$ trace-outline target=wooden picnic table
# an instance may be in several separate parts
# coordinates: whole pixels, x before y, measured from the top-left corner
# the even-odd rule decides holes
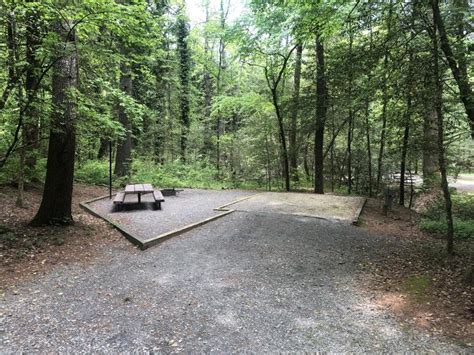
[[[144,194],[149,193],[153,193],[154,189],[152,185],[150,184],[127,184],[125,188],[125,195],[130,194],[137,194],[138,196],[138,203],[141,203],[141,195]]]
[[[161,202],[164,202],[165,200],[161,191],[159,190],[154,190],[154,187],[150,184],[127,184],[124,191],[118,192],[115,196],[113,201],[114,205],[117,205],[119,210],[121,210],[125,202],[126,195],[135,194],[138,196],[138,203],[141,204],[141,195],[144,194],[151,193],[153,197],[155,207],[160,210],[161,208]]]

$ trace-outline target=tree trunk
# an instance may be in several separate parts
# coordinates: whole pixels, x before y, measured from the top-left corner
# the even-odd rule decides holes
[[[119,177],[127,176],[130,174],[131,164],[132,136],[132,124],[123,106],[118,104],[118,117],[119,121],[125,130],[125,136],[117,144],[116,159],[115,163],[114,174]],[[126,94],[132,96],[132,75],[130,67],[124,63],[121,64],[120,89]]]
[[[438,22],[440,20],[439,11],[436,14],[437,0],[432,0],[433,16],[433,28],[432,32],[433,52],[433,76],[436,83],[435,100],[435,104],[437,116],[438,130],[438,148],[439,164],[441,175],[441,185],[445,202],[445,207],[447,226],[447,251],[450,255],[454,253],[454,232],[451,196],[448,185],[445,155],[443,118],[442,101],[442,84],[439,67],[438,40],[436,30],[442,27]],[[440,37],[443,37],[440,30]]]
[[[302,55],[303,47],[301,43],[297,46],[296,53],[295,65],[294,78],[294,85],[292,103],[293,107],[292,108],[290,119],[289,146],[290,144],[290,171],[291,177],[293,181],[299,181],[297,165],[297,155],[298,151],[296,142],[297,130],[298,129],[297,124],[299,105],[300,82],[301,76],[301,69]]]
[[[399,204],[404,207],[405,201],[405,179],[406,163],[406,159],[408,148],[408,144],[410,124],[410,115],[408,114],[408,110],[411,110],[411,97],[409,96],[407,104],[407,112],[405,120],[404,134],[402,144],[402,151],[400,163],[400,173],[399,196]]]
[[[438,174],[439,170],[438,153],[438,145],[437,141],[438,137],[437,126],[437,114],[436,110],[433,106],[430,99],[426,104],[423,127],[423,162],[422,166],[423,178],[423,185],[428,188],[433,187],[439,180]]]
[[[349,70],[348,91],[349,111],[348,116],[349,118],[348,123],[347,146],[347,174],[348,178],[347,182],[348,190],[348,194],[352,194],[352,143],[353,135],[354,119],[353,100],[352,96],[353,74],[352,68],[353,60],[353,55],[352,50],[353,42],[352,23],[349,34]]]
[[[99,150],[96,158],[100,160],[105,158],[108,152],[109,147],[108,142],[109,144],[109,140],[104,138],[100,138],[100,141]]]
[[[220,10],[219,14],[220,18],[220,24],[222,33],[219,39],[219,56],[218,63],[217,86],[217,95],[221,95],[223,86],[222,84],[223,80],[222,79],[225,67],[225,50],[226,44],[224,40],[223,34],[225,29],[227,13],[224,12],[224,4],[222,0],[220,2]],[[220,178],[221,158],[221,151],[220,143],[222,131],[222,127],[221,116],[218,111],[216,121],[216,136],[217,140],[216,145],[216,166],[218,178]],[[228,7],[227,11],[230,9]]]
[[[24,144],[27,148],[26,152],[25,161],[26,167],[31,170],[36,166],[36,155],[39,144],[39,135],[38,118],[40,114],[34,102],[37,88],[39,84],[39,78],[41,71],[41,63],[36,53],[41,44],[41,30],[38,18],[39,17],[38,10],[34,7],[27,9],[26,18],[26,60],[27,64],[25,84],[26,94],[28,105],[25,110],[24,115],[25,124],[23,128],[24,140]],[[31,3],[34,0],[27,0]]]
[[[441,16],[439,6],[439,0],[431,0],[431,6],[436,27],[439,33],[440,46],[444,53],[459,90],[461,100],[464,105],[471,127],[471,136],[474,140],[474,96],[468,78],[467,71],[465,72],[461,69],[453,52],[445,29],[444,22]]]
[[[35,226],[49,224],[73,224],[71,209],[74,171],[76,136],[75,138],[76,103],[69,92],[78,86],[78,72],[75,31],[70,22],[56,22],[55,29],[60,40],[60,49],[59,58],[53,66],[52,83],[52,92],[53,108],[45,182],[42,201],[39,209],[31,224]]]
[[[315,133],[314,161],[315,165],[315,171],[314,192],[320,194],[324,194],[324,154],[323,150],[324,138],[324,127],[326,119],[327,107],[327,93],[325,72],[324,51],[324,45],[319,35],[317,35],[316,42],[316,53],[317,67],[316,88],[317,93],[316,106]]]
[[[283,122],[283,118],[280,109],[279,105],[278,100],[277,88],[272,88],[271,91],[272,96],[272,100],[276,113],[278,123],[279,131],[279,136],[282,149],[282,155],[283,175],[285,183],[285,190],[290,192],[290,184],[289,165],[288,152],[285,132]]]
[[[211,116],[212,94],[212,86],[211,75],[209,70],[205,65],[204,69],[203,78],[204,104],[204,115],[203,119],[204,123],[203,142],[203,152],[208,158],[210,161],[212,158],[213,151],[212,134],[212,129],[210,120]],[[209,47],[209,35],[205,29],[204,36],[204,56],[206,61],[210,60],[211,51]],[[209,24],[209,1],[207,0],[205,3],[205,24]]]
[[[188,25],[184,18],[180,15],[178,19],[177,32],[177,46],[179,59],[180,77],[180,108],[181,130],[181,138],[180,142],[181,156],[181,161],[186,162],[187,156],[187,142],[190,125],[189,110],[190,112],[189,99],[189,87],[190,65],[190,54],[188,46],[188,33],[189,35]]]
[[[377,166],[377,173],[376,188],[379,193],[381,190],[381,183],[384,167],[383,169],[383,164],[385,144],[385,140],[387,121],[387,107],[389,99],[388,94],[388,88],[387,84],[388,78],[388,69],[389,51],[389,47],[386,43],[384,51],[384,56],[383,67],[384,79],[382,85],[382,127],[380,139],[380,145]],[[390,0],[389,11],[387,23],[387,36],[386,41],[391,38],[392,34],[391,28],[392,12],[392,0]]]

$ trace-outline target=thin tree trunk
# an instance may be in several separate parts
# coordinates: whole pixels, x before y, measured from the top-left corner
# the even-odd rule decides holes
[[[275,112],[277,119],[279,131],[279,136],[281,147],[281,158],[283,162],[283,175],[285,183],[285,190],[290,191],[289,157],[284,126],[283,121],[283,116],[280,107],[278,93],[278,88],[282,78],[284,72],[285,72],[289,59],[293,52],[297,48],[296,44],[283,58],[283,62],[279,71],[276,78],[270,73],[268,67],[264,67],[264,72],[267,84],[270,91]]]
[[[311,174],[308,162],[308,161],[309,141],[311,137],[311,134],[309,133],[306,138],[304,146],[303,159],[303,165],[307,181],[311,181]]]
[[[278,123],[279,131],[279,136],[282,149],[282,158],[283,172],[283,176],[285,183],[285,190],[290,192],[290,184],[289,165],[288,152],[285,131],[284,132],[283,118],[280,109],[278,99],[277,89],[273,88],[271,91],[272,96],[272,100],[276,113]]]
[[[406,158],[408,149],[408,145],[410,125],[410,115],[408,113],[411,108],[411,94],[409,94],[407,105],[407,112],[405,120],[404,134],[402,144],[402,151],[400,165],[400,173],[399,196],[399,204],[404,206],[405,202],[405,180],[406,162]]]
[[[369,106],[367,101],[366,104],[366,110],[365,114],[366,132],[367,149],[368,169],[368,181],[369,197],[372,197],[373,193],[372,178],[373,174],[372,173],[372,153],[371,148],[370,127],[368,115],[369,113],[368,105]]]
[[[376,188],[379,193],[381,189],[381,183],[383,172],[383,164],[385,144],[385,139],[387,123],[387,108],[389,100],[388,93],[388,87],[387,83],[388,79],[388,69],[389,51],[389,47],[386,43],[384,51],[384,58],[383,67],[384,79],[382,85],[382,127],[380,139],[380,143],[378,159],[377,166],[377,175]],[[387,23],[387,41],[392,35],[391,31],[392,9],[392,0],[390,0],[389,11]]]
[[[25,88],[27,99],[29,103],[25,110],[24,115],[25,123],[23,128],[24,140],[24,145],[28,146],[25,158],[25,163],[28,169],[35,169],[37,149],[39,145],[39,133],[38,118],[40,114],[34,102],[36,95],[36,88],[39,83],[39,77],[41,70],[41,62],[37,56],[37,52],[41,44],[41,31],[38,16],[38,10],[35,6],[27,10],[26,17],[26,60],[27,64],[25,84]],[[30,4],[34,0],[28,0]]]
[[[348,194],[352,194],[352,149],[353,129],[354,123],[353,100],[352,96],[353,74],[352,68],[353,60],[353,55],[352,51],[353,41],[352,24],[350,24],[349,43],[349,74],[348,86],[349,116],[348,126],[347,145],[347,173],[348,179],[347,183],[348,189]]]
[[[203,150],[205,155],[210,159],[211,159],[213,145],[212,142],[212,129],[210,123],[211,112],[212,96],[212,85],[211,76],[209,70],[205,66],[203,76],[204,102],[204,117]],[[209,38],[207,31],[205,31],[204,36],[204,55],[207,62],[210,58]],[[205,3],[205,23],[207,24],[209,21],[209,1],[207,0]]]
[[[441,16],[439,6],[439,0],[431,0],[431,6],[436,27],[439,33],[440,46],[444,53],[453,76],[457,84],[459,91],[461,100],[464,105],[471,127],[471,136],[474,140],[474,98],[467,74],[467,72],[463,72],[459,65],[457,60],[453,52],[445,29],[444,22]]]
[[[441,175],[441,185],[443,192],[445,203],[445,208],[447,224],[447,251],[450,255],[454,253],[454,232],[451,196],[448,185],[445,155],[443,118],[442,101],[442,84],[439,67],[438,40],[436,29],[440,29],[440,24],[437,22],[440,20],[439,11],[436,14],[437,0],[432,0],[433,14],[433,28],[432,32],[433,50],[433,75],[436,82],[435,103],[437,116],[438,130],[438,144],[439,164]],[[440,30],[440,38],[442,36]]]
[[[41,205],[31,224],[35,226],[49,224],[69,224],[73,223],[71,211],[73,184],[76,140],[75,130],[76,118],[76,102],[69,92],[78,86],[78,70],[75,31],[71,23],[57,21],[55,30],[60,40],[61,52],[57,54],[59,58],[53,66],[52,85],[52,93],[53,107],[46,173],[45,183]]]
[[[301,67],[303,47],[301,43],[297,45],[296,54],[295,64],[294,79],[294,83],[292,103],[293,107],[292,108],[290,119],[289,146],[290,144],[290,171],[291,177],[293,181],[299,181],[297,165],[297,153],[298,153],[296,141],[297,131],[297,123],[299,108],[300,78],[301,80]]]
[[[317,75],[316,80],[316,89],[317,93],[316,108],[315,131],[314,164],[315,162],[315,173],[314,192],[320,194],[324,194],[324,154],[323,150],[324,138],[324,127],[326,119],[327,107],[327,92],[325,72],[324,51],[324,46],[321,37],[317,34],[316,43]]]
[[[222,92],[222,77],[224,72],[225,64],[225,42],[222,34],[219,39],[219,61],[218,65],[217,86],[217,95],[220,95]],[[217,174],[220,178],[221,160],[221,150],[220,143],[222,131],[222,122],[220,112],[218,112],[216,122],[216,136],[217,140],[216,145],[216,162]],[[224,31],[226,22],[226,18],[227,14],[224,11],[224,4],[223,0],[220,0],[220,22],[221,30]],[[226,10],[229,11],[229,5]]]

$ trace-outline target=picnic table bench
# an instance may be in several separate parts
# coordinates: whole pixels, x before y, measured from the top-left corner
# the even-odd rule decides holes
[[[125,203],[125,199],[127,195],[136,194],[138,197],[138,203],[141,204],[141,195],[151,193],[153,197],[155,205],[157,209],[161,209],[161,202],[165,202],[163,195],[160,190],[155,190],[151,184],[127,184],[124,191],[117,193],[113,201],[114,204],[121,207]]]

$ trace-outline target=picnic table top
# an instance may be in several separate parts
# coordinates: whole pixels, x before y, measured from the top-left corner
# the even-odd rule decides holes
[[[139,193],[146,193],[153,192],[154,190],[153,186],[150,184],[127,184],[125,188],[125,192],[126,194]]]

